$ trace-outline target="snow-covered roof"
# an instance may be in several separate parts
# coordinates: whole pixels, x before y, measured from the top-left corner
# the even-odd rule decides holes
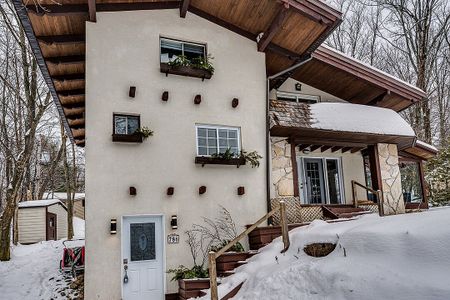
[[[45,193],[44,194],[44,198],[53,198],[58,199],[63,201],[67,200],[67,193],[65,192],[47,192]],[[74,200],[81,200],[85,198],[85,193],[75,193],[75,197]]]
[[[318,129],[338,131],[366,133],[386,135],[409,136],[415,136],[414,129],[397,113],[390,109],[346,103],[316,103],[310,105],[311,117],[311,127]]]
[[[337,54],[342,56],[358,64],[359,64],[372,71],[380,74],[409,87],[415,90],[420,93],[424,93],[424,91],[422,90],[410,83],[400,79],[392,75],[372,66],[371,65],[357,59],[337,50],[331,47],[324,44],[320,45],[322,47]]]
[[[52,205],[57,203],[61,203],[62,204],[60,200],[58,199],[48,199],[44,200],[34,200],[19,202],[19,208],[39,207],[43,207]]]
[[[425,149],[433,151],[437,153],[438,151],[438,149],[432,145],[429,144],[420,140],[417,140],[416,143],[416,145],[422,148],[426,148]]]

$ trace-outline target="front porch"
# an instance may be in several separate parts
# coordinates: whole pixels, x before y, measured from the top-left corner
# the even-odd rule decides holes
[[[307,222],[317,219],[335,219],[370,212],[389,214],[403,213],[407,210],[428,208],[425,182],[423,176],[423,161],[432,155],[431,151],[416,144],[416,137],[409,125],[395,111],[352,104],[329,103],[308,104],[271,100],[271,110],[272,196],[271,206],[282,198],[287,204],[288,222],[292,224]],[[344,119],[331,123],[330,108],[337,115],[341,115]],[[343,110],[353,111],[355,116],[346,120]],[[371,126],[359,126],[360,122],[370,119]],[[272,223],[277,224],[279,219],[275,216]],[[400,124],[395,128],[390,128],[392,123]]]

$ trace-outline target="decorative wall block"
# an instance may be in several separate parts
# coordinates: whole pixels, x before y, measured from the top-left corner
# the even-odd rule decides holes
[[[245,193],[245,188],[244,186],[240,186],[239,188],[238,186],[237,193],[239,195],[244,195]]]
[[[167,196],[168,194],[170,196],[174,194],[174,187],[168,187],[167,190],[166,194],[167,192]]]
[[[199,105],[201,102],[201,95],[196,95],[194,99],[194,104]]]
[[[287,196],[294,196],[294,192],[293,173],[291,157],[291,145],[287,142],[285,138],[273,137],[271,138],[272,160],[272,182],[274,189],[274,197]]]
[[[129,97],[134,98],[136,93],[136,87],[134,86],[130,86],[129,91]]]
[[[383,196],[384,200],[383,205],[385,215],[405,213],[405,209],[402,190],[400,170],[399,168],[398,153],[397,145],[393,144],[377,144],[377,147],[380,165],[381,176]]]
[[[162,101],[168,101],[169,97],[169,93],[168,91],[164,91],[162,95]]]
[[[235,108],[239,105],[239,99],[238,98],[234,98],[232,101],[232,107]]]
[[[136,196],[137,194],[137,189],[135,187],[131,186],[130,188],[129,186],[129,194],[133,196]]]
[[[200,186],[199,189],[199,193],[200,195],[206,193],[206,189],[207,190],[206,186]]]

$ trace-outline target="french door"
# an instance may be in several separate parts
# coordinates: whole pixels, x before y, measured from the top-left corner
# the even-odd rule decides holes
[[[299,158],[299,182],[301,202],[305,204],[339,204],[343,202],[343,187],[341,161],[337,158]]]

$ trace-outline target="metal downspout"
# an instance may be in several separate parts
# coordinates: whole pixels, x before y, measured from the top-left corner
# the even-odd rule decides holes
[[[286,69],[280,72],[273,75],[267,77],[266,84],[266,139],[267,137],[266,144],[266,180],[267,208],[267,212],[271,212],[271,199],[270,195],[271,187],[271,167],[270,136],[270,122],[269,109],[270,81],[286,73],[294,70],[308,62],[313,58],[309,54],[305,59]],[[271,222],[272,218],[269,219],[269,224],[273,223]]]

